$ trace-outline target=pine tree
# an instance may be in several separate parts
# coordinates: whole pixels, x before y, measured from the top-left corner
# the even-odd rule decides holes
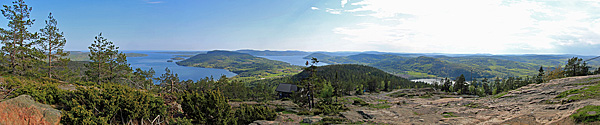
[[[581,71],[579,70],[581,69],[580,67],[582,59],[577,57],[572,57],[574,58],[569,59],[566,65],[565,66],[564,70],[567,76],[578,76]]]
[[[162,88],[163,92],[168,92],[171,93],[175,91],[176,92],[180,91],[179,87],[180,81],[178,77],[178,74],[170,72],[172,71],[167,68],[169,67],[165,68],[165,73],[163,74],[158,78],[157,79],[160,83],[160,85],[163,89]],[[168,91],[166,91],[165,87],[166,89],[167,87]]]
[[[130,86],[134,88],[150,90],[151,88],[154,84],[153,79],[154,74],[155,76],[155,72],[151,67],[149,70],[145,71],[137,67],[135,72],[133,72],[133,77],[131,80],[131,84]]]
[[[125,77],[125,74],[131,73],[131,69],[127,63],[126,57],[123,53],[118,51],[119,47],[115,46],[112,41],[109,41],[101,35],[103,34],[101,33],[95,37],[95,41],[88,48],[90,49],[90,53],[89,57],[92,62],[85,64],[89,71],[86,71],[86,75],[87,75],[90,81],[94,81],[100,84],[104,82],[113,82],[124,81]]]
[[[539,72],[537,78],[537,83],[541,83],[545,80],[542,80],[545,78],[543,78],[545,74],[544,73],[543,66],[540,66],[540,69],[538,70]]]
[[[1,11],[4,17],[9,20],[8,29],[0,29],[2,33],[2,51],[3,55],[8,56],[3,61],[8,63],[9,72],[16,75],[24,75],[27,73],[36,73],[33,71],[33,66],[36,62],[38,57],[41,55],[39,50],[33,48],[37,34],[29,32],[27,29],[32,26],[35,20],[33,19],[29,19],[32,8],[27,5],[23,0],[14,1],[12,6],[3,5],[4,9]]]
[[[123,53],[118,51],[118,46],[117,49],[114,50],[114,55],[110,55],[111,59],[108,63],[110,71],[110,78],[109,76],[110,82],[117,83],[122,83],[120,84],[126,83],[126,79],[128,79],[132,71],[133,71],[130,66],[127,62],[126,55]]]
[[[442,86],[442,91],[450,92],[451,91],[450,88],[452,86],[452,82],[447,78],[446,78],[442,81],[444,82]]]
[[[462,73],[460,76],[456,78],[456,83],[455,81],[454,87],[455,91],[461,93],[459,94],[463,94],[467,93],[468,89],[468,85],[467,87],[465,80],[466,81],[464,76]]]
[[[52,15],[52,13],[51,12],[48,16],[48,20],[45,20],[46,24],[45,28],[39,30],[42,32],[41,37],[38,41],[39,45],[43,48],[43,55],[44,53],[46,60],[47,58],[47,73],[49,78],[52,78],[53,68],[54,67],[52,64],[64,64],[64,62],[68,62],[68,59],[61,59],[60,57],[66,56],[68,53],[63,52],[63,47],[64,47],[66,43],[66,39],[64,37],[64,33],[59,31],[57,24],[58,24],[56,20]],[[59,61],[59,63],[56,63],[56,61]]]
[[[307,88],[306,90],[302,90],[298,92],[299,96],[308,98],[309,109],[310,108],[311,110],[313,106],[314,108],[314,96],[313,91],[318,89],[316,89],[313,87],[317,80],[316,72],[318,67],[316,66],[319,62],[318,59],[313,57],[312,59],[311,57],[311,61],[310,66],[308,61],[305,63],[307,67],[303,69],[306,71],[308,71],[310,72],[310,76],[307,78],[303,80],[302,85],[298,86],[299,87],[303,87]],[[302,99],[299,100],[300,103],[301,101],[300,100],[304,100]]]

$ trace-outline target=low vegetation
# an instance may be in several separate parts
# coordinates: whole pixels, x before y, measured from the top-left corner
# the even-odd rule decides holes
[[[572,114],[571,117],[572,118],[577,122],[579,123],[581,122],[585,123],[590,122],[596,122],[600,121],[600,106],[593,105],[590,105],[586,106],[577,110],[576,113]]]
[[[571,101],[576,101],[588,99],[599,99],[600,97],[600,93],[598,93],[600,90],[600,84],[596,84],[594,85],[585,87],[578,89],[573,89],[566,91],[563,92],[556,96],[557,99],[565,99]]]

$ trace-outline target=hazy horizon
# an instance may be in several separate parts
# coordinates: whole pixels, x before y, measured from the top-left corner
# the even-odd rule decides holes
[[[120,51],[127,52],[138,51],[142,51],[163,52],[193,52],[212,51],[217,50],[232,51],[245,50],[266,51],[298,51],[312,53],[324,52],[329,53],[366,53],[370,52],[387,53],[408,54],[431,54],[436,55],[434,54],[445,55],[569,55],[590,56],[599,56],[597,55],[576,54],[564,53],[439,53],[433,52],[429,53],[407,52],[397,52],[375,51],[317,51],[295,50],[270,50],[248,49],[224,49],[202,50],[124,50],[122,49],[118,51]],[[72,51],[89,52],[89,50],[64,50],[67,51]]]
[[[223,1],[215,0],[199,1],[191,0],[171,1],[167,0],[87,1],[27,1],[27,4],[32,7],[31,18],[36,20],[30,31],[40,31],[50,11],[58,21],[58,27],[65,35],[67,42],[65,49],[85,51],[101,31],[105,37],[123,50],[167,50],[180,51],[253,49],[258,50],[289,50],[312,51],[350,51],[354,52],[371,51],[402,53],[494,54],[561,54],[598,55],[600,48],[600,1],[579,0],[565,1],[505,0],[491,0],[487,1],[475,0],[441,1],[430,0],[420,1],[349,0],[332,0],[328,1],[314,0],[299,1],[293,0],[269,1]],[[5,28],[8,20],[0,20],[0,27]],[[1,1],[2,5],[11,5],[10,1]]]

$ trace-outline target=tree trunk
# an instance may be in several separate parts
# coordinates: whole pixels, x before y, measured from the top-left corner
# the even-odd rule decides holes
[[[169,80],[171,81],[171,87],[170,92],[172,93],[173,92],[173,88],[174,84],[173,80]]]
[[[51,57],[52,52],[53,51],[49,50],[48,55],[48,75],[51,80],[52,76],[51,74],[52,70],[52,64],[51,66],[52,59],[52,55]],[[51,45],[50,43],[50,47],[51,49]]]
[[[96,62],[98,63],[98,70],[97,68],[98,72],[97,71],[98,75],[98,78],[97,83],[100,84],[100,82],[101,76],[100,78],[101,74],[101,71],[100,73],[101,67],[101,63],[100,62]]]

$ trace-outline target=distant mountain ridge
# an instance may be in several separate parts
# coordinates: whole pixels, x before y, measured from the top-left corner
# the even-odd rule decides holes
[[[66,52],[70,54],[64,58],[68,58],[72,61],[88,61],[90,60],[88,54],[89,56],[90,52],[74,51],[68,51]],[[137,53],[128,52],[124,54],[128,57],[141,57],[148,56],[147,54]]]
[[[237,50],[236,53],[247,54],[248,58],[255,56],[294,56],[311,54],[303,58],[308,59],[314,57],[324,63],[331,64],[360,64],[375,67],[394,74],[409,76],[413,78],[447,77],[454,78],[462,74],[466,76],[469,81],[472,78],[484,78],[522,76],[520,77],[530,76],[536,74],[540,66],[551,67],[563,66],[568,59],[575,56],[586,59],[594,58],[593,56],[561,55],[541,55],[535,54],[513,55],[472,54],[454,54],[432,53],[399,53],[371,51],[361,52],[321,52],[289,51],[274,51],[266,50],[262,51],[256,50]],[[591,66],[596,66],[600,65],[600,60],[593,60],[586,63]],[[210,54],[216,54],[222,51],[211,51]],[[240,59],[247,58],[239,56]],[[213,67],[215,66],[205,65],[208,67]]]
[[[547,67],[561,65],[570,57],[562,55],[488,55],[480,54],[469,56],[465,55],[461,56],[455,56],[435,55],[412,57],[418,54],[395,54],[391,53],[381,54],[367,54],[363,53],[349,56],[332,56],[321,53],[314,53],[305,57],[306,58],[316,57],[322,62],[332,64],[361,64],[375,67],[391,73],[408,75],[414,78],[443,77],[447,77],[454,78],[462,74],[468,77],[467,79],[474,78],[486,78],[519,76],[523,77],[532,75],[536,73],[540,66]],[[549,61],[551,63],[541,63]]]

